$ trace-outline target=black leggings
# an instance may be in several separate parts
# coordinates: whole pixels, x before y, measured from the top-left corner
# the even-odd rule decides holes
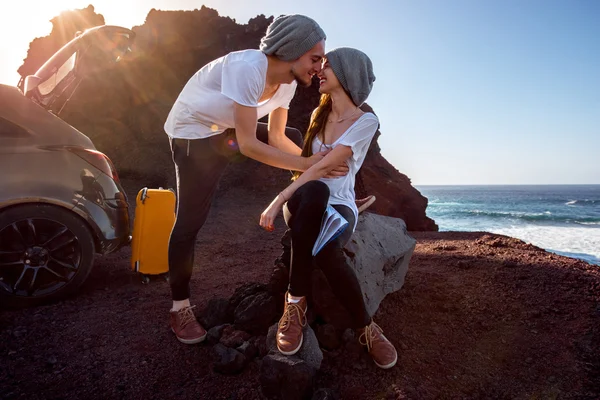
[[[240,156],[234,130],[230,129],[223,133],[208,138],[191,140],[181,139],[171,139],[171,145],[172,155],[176,170],[177,186],[177,214],[176,221],[171,233],[168,252],[170,283],[172,294],[172,299],[176,301],[188,299],[190,295],[189,283],[191,278],[194,261],[194,247],[197,234],[205,222],[219,181],[222,174],[231,159]],[[302,146],[302,134],[295,128],[286,128],[285,135],[300,147]],[[258,122],[257,131],[257,138],[263,142],[268,144],[268,133],[267,124]]]
[[[353,269],[347,262],[344,253],[344,247],[352,235],[355,221],[355,217],[351,209],[342,205],[333,206],[350,223],[343,233],[324,247],[316,256],[312,257],[312,249],[320,230],[322,218],[328,203],[330,194],[328,186],[320,181],[310,181],[298,189],[289,200],[284,208],[284,217],[289,228],[288,234],[291,235],[291,255],[289,292],[295,296],[305,296],[310,293],[311,277],[313,262],[323,271],[333,292],[353,318],[354,328],[360,328],[369,324],[371,319],[366,309],[360,285]]]

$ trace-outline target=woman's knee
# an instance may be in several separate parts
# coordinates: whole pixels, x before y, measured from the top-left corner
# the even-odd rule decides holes
[[[292,216],[292,220],[304,219],[321,218],[323,213],[326,209],[329,198],[329,188],[323,182],[317,181],[309,181],[296,190],[290,199],[287,204],[288,209]]]
[[[328,201],[330,193],[329,187],[323,182],[317,180],[313,180],[306,183],[296,190],[292,198],[297,197],[314,200]]]

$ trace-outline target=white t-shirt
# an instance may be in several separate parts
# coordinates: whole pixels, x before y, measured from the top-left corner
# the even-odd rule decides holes
[[[324,145],[321,141],[318,136],[313,140],[312,147],[313,154],[326,149],[332,149],[339,145],[345,145],[352,149],[353,155],[347,161],[349,169],[348,174],[342,177],[330,178],[321,178],[320,180],[328,185],[330,192],[329,205],[343,205],[349,207],[353,212],[355,216],[355,223],[353,230],[355,229],[358,218],[358,211],[355,201],[355,193],[354,189],[355,181],[355,176],[362,165],[366,156],[371,141],[377,130],[379,122],[377,117],[372,113],[365,113],[360,117],[331,145]]]
[[[295,93],[297,85],[295,81],[290,84],[281,84],[275,94],[269,99],[263,102],[258,103],[265,87],[267,69],[268,65],[267,56],[259,50],[245,50],[230,53],[206,65],[191,77],[179,95],[170,112],[164,127],[167,134],[172,138],[193,139],[206,138],[220,133],[229,128],[234,128],[234,102],[251,107],[256,107],[258,120],[279,107],[287,109]]]

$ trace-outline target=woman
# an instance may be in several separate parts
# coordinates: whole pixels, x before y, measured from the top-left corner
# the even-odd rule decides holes
[[[331,150],[324,158],[301,174],[297,172],[295,181],[281,192],[261,215],[260,224],[265,230],[273,231],[275,218],[283,208],[285,220],[291,232],[292,252],[290,268],[290,284],[285,300],[285,311],[278,325],[277,344],[279,351],[286,355],[295,354],[301,347],[303,340],[302,328],[306,325],[307,295],[310,289],[310,278],[313,261],[322,269],[334,293],[353,316],[354,328],[359,330],[361,344],[366,345],[376,365],[384,369],[393,367],[397,360],[397,353],[394,347],[383,334],[381,328],[373,322],[365,307],[361,288],[352,267],[347,264],[343,249],[355,229],[358,213],[354,193],[355,176],[363,162],[370,143],[378,127],[378,119],[374,114],[361,112],[360,107],[369,94],[375,79],[370,59],[361,51],[349,48],[338,48],[328,53],[319,76],[321,99],[319,106],[312,115],[302,154],[306,157],[326,149]],[[328,205],[332,205],[349,223],[344,232],[312,257],[312,248],[319,234],[323,215]],[[325,178],[329,172],[342,162],[348,163],[349,172],[345,177]]]

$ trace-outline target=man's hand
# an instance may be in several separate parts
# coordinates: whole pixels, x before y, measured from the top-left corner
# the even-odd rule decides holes
[[[347,175],[349,171],[349,168],[345,162],[340,165],[328,173],[325,177],[326,178],[335,178]]]
[[[308,158],[309,165],[307,166],[310,167],[316,164],[322,160],[331,150],[329,148],[328,150],[322,151],[314,154]]]

